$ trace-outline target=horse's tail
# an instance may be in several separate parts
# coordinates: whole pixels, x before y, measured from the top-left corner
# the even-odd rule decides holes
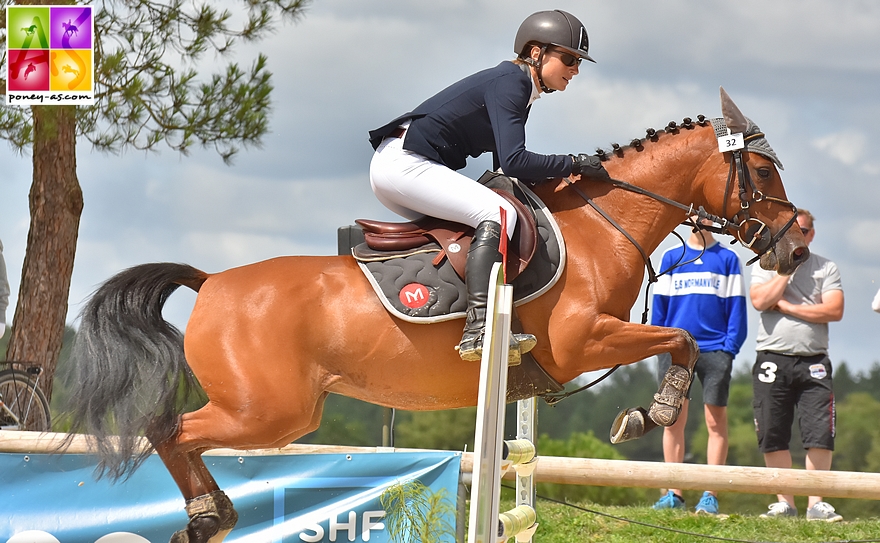
[[[129,477],[153,449],[141,439],[145,434],[153,444],[168,439],[176,432],[181,403],[195,382],[184,356],[182,333],[162,318],[161,310],[167,299],[182,284],[197,292],[209,275],[188,265],[169,263],[153,263],[129,268],[108,280],[97,289],[84,308],[69,362],[70,399],[68,409],[73,432],[85,433],[101,458],[96,471],[98,477],[105,475],[114,480]]]

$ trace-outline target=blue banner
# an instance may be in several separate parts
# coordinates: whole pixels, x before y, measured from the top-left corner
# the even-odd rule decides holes
[[[381,453],[256,456],[204,456],[204,460],[221,487],[232,500],[239,515],[238,524],[226,538],[226,542],[362,542],[381,543],[390,542],[379,497],[387,487],[417,479],[433,493],[442,493],[455,510],[461,453],[434,452],[414,453]],[[0,453],[0,542],[13,543],[108,543],[166,543],[174,532],[185,527],[187,520],[182,496],[159,458],[153,454],[129,480],[115,484],[93,479],[94,456],[72,454],[58,455]],[[455,527],[454,515],[446,520]],[[447,539],[454,542],[454,533]]]

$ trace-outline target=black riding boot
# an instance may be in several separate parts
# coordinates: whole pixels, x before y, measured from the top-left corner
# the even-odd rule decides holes
[[[501,226],[493,221],[482,221],[475,230],[474,237],[468,253],[465,274],[467,293],[467,309],[465,326],[461,341],[457,348],[462,359],[469,361],[479,361],[482,357],[482,347],[485,331],[490,273],[494,264],[502,261],[502,256],[498,249],[501,233]],[[528,334],[511,334],[509,362],[519,363],[521,355],[532,349],[536,343],[535,336]]]

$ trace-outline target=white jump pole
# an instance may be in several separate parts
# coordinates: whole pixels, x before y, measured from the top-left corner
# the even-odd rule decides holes
[[[517,506],[512,510],[499,515],[502,448],[506,449],[512,463],[520,465],[534,462],[535,450],[531,439],[534,433],[534,418],[530,417],[531,425],[526,424],[521,432],[518,419],[517,441],[503,443],[509,346],[513,301],[513,287],[503,283],[503,270],[501,264],[495,264],[490,275],[490,283],[478,400],[472,487],[468,537],[468,543],[494,543],[516,537],[519,543],[529,542],[537,526],[534,505],[534,486],[531,475],[533,467],[524,469],[528,474],[523,482],[517,481]],[[534,400],[532,406],[525,409],[530,412],[534,410]]]

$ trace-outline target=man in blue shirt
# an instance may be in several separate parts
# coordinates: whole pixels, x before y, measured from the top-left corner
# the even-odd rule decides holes
[[[708,431],[707,462],[711,465],[724,465],[727,459],[728,443],[727,405],[733,360],[746,338],[747,324],[745,292],[739,259],[735,252],[721,245],[709,232],[700,230],[691,234],[686,243],[684,257],[681,245],[668,250],[663,254],[661,270],[669,270],[680,259],[683,264],[660,277],[654,287],[652,325],[680,328],[688,331],[694,336],[701,351],[694,369],[702,384],[705,417]],[[664,429],[663,444],[665,462],[682,463],[685,453],[685,432],[688,404],[687,398],[676,423]],[[680,489],[668,489],[667,493],[654,505],[655,509],[684,508],[685,504]],[[695,509],[699,513],[718,514],[717,493],[707,489]],[[666,354],[660,356],[659,375],[662,379],[671,363],[670,357]]]

